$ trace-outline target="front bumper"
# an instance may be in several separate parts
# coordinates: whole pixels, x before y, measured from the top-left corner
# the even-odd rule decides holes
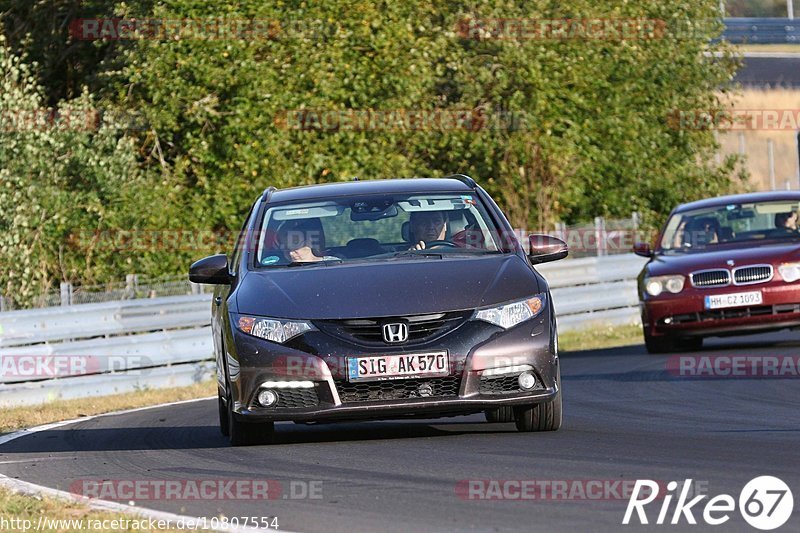
[[[483,322],[470,320],[439,338],[427,343],[404,347],[368,348],[351,344],[318,331],[305,334],[301,339],[286,346],[268,342],[233,331],[236,351],[227,353],[234,416],[240,421],[292,421],[303,422],[449,416],[472,413],[502,406],[525,405],[552,400],[558,392],[557,373],[558,357],[553,352],[551,318],[547,309],[533,319],[507,330]],[[410,396],[381,398],[365,393],[358,399],[355,385],[349,382],[344,372],[347,356],[448,351],[451,373],[447,378],[425,378],[359,383],[360,387],[391,388],[395,386]],[[261,407],[255,399],[264,382],[282,380],[311,381],[314,389],[297,390],[285,395],[291,400],[269,408]],[[521,368],[530,368],[538,380],[534,390],[487,390],[486,380],[505,378],[506,384],[514,382]],[[485,369],[514,368],[514,372],[481,379]],[[417,385],[430,387],[426,398],[415,391]]]
[[[800,326],[800,284],[788,284],[782,281],[774,281],[767,284],[709,289],[690,289],[676,295],[662,295],[656,298],[648,297],[642,303],[642,321],[650,336],[686,336],[736,335],[746,333],[754,333]],[[760,305],[709,310],[705,309],[705,296],[750,291],[761,291],[763,301]]]

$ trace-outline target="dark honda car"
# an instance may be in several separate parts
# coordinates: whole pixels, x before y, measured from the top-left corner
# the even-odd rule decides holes
[[[220,427],[234,445],[270,442],[276,421],[313,422],[447,416],[484,412],[490,421],[515,422],[519,431],[546,431],[559,429],[562,418],[561,380],[555,319],[548,286],[532,265],[566,257],[566,243],[544,235],[530,236],[531,254],[525,254],[504,215],[485,191],[466,175],[446,178],[358,181],[277,190],[269,187],[252,205],[232,254],[207,257],[191,265],[190,280],[215,285],[212,326],[217,365]]]
[[[636,254],[651,258],[638,278],[645,340],[648,351],[652,353],[701,349],[704,337],[754,333],[800,326],[800,248],[800,235],[798,228],[799,192],[788,191],[737,195],[708,199],[682,205],[673,210],[660,235],[654,251],[648,244],[638,243],[635,248]]]

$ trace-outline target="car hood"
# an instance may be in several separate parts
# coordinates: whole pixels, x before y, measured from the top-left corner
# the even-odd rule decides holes
[[[790,244],[767,244],[745,248],[738,248],[728,247],[716,249],[712,251],[670,255],[658,255],[646,266],[649,275],[686,274],[699,270],[719,268],[730,268],[727,262],[731,260],[734,261],[734,267],[758,264],[771,264],[775,265],[782,262],[800,261],[800,243],[794,242]]]
[[[236,291],[236,301],[239,313],[297,319],[332,319],[411,315],[471,309],[502,303],[536,294],[540,291],[538,278],[522,258],[514,254],[473,258],[420,259],[302,267],[252,271],[245,276]]]

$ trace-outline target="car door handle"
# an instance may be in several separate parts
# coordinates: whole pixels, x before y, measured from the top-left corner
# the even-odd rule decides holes
[[[221,305],[222,301],[222,298],[218,296],[214,298],[214,302],[217,306]]]

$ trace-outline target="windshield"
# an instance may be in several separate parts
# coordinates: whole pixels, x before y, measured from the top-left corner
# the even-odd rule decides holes
[[[734,204],[678,213],[669,218],[660,246],[662,251],[686,252],[703,250],[727,243],[757,243],[761,241],[791,240],[800,237],[798,230],[798,211],[800,204],[794,202],[782,201],[754,203]]]
[[[499,232],[477,197],[470,195],[437,193],[433,194],[391,195],[349,197],[291,204],[283,204],[268,208],[264,216],[259,237],[256,258],[257,266],[268,267],[293,266],[317,263],[333,264],[369,260],[376,261],[415,256],[429,258],[462,255],[478,255],[501,252],[497,237]]]

